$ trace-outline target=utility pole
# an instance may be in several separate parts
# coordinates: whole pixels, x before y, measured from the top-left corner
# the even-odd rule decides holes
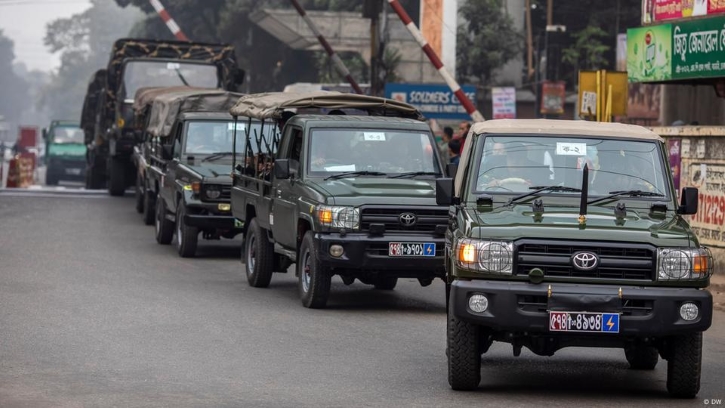
[[[363,7],[363,18],[370,18],[370,92],[371,96],[378,96],[382,93],[379,75],[380,61],[380,32],[379,17],[383,7],[383,0],[365,0]]]

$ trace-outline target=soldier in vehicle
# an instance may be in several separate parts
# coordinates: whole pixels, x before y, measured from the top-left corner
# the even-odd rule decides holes
[[[494,144],[494,157],[488,159],[493,161],[483,165],[484,172],[479,180],[479,188],[486,189],[493,189],[497,187],[508,189],[512,184],[525,186],[516,190],[525,190],[530,186],[546,185],[550,171],[548,167],[529,159],[527,147],[522,143],[516,142],[506,143],[505,147]]]

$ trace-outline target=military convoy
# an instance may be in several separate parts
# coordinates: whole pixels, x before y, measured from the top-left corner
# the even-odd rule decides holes
[[[549,120],[496,120],[473,125],[458,165],[443,167],[430,129],[414,106],[388,99],[334,92],[239,94],[233,92],[243,76],[229,47],[119,39],[107,69],[99,70],[89,83],[81,124],[88,147],[86,188],[102,188],[108,178],[109,193],[119,195],[135,180],[137,208],[161,245],[175,242],[180,257],[194,257],[199,237],[212,240],[241,236],[243,271],[251,287],[266,288],[275,273],[286,273],[294,265],[300,299],[305,308],[323,308],[327,304],[333,275],[349,286],[356,280],[380,290],[393,290],[400,278],[415,278],[425,287],[439,277],[446,282],[448,381],[454,390],[473,390],[480,384],[482,358],[494,341],[510,343],[517,357],[524,347],[543,357],[569,346],[622,348],[631,368],[652,370],[661,358],[668,360],[667,389],[673,397],[695,398],[700,386],[702,335],[712,321],[712,298],[705,290],[714,267],[710,250],[700,245],[683,216],[697,212],[698,190],[683,188],[679,205],[662,139],[637,126]]]
[[[228,45],[140,39],[120,39],[114,43],[107,68],[96,72],[91,79],[85,99],[81,122],[88,148],[87,161],[86,189],[99,189],[106,185],[110,194],[116,196],[122,195],[136,180],[136,170],[132,161],[134,147],[142,141],[130,125],[134,119],[133,102],[137,89],[150,86],[161,87],[183,86],[236,91],[243,82],[245,72],[238,68],[233,47]]]

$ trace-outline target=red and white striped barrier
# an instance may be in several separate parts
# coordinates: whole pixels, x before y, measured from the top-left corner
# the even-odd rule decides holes
[[[149,0],[150,3],[170,30],[177,39],[181,41],[190,41],[186,36],[181,30],[181,29],[175,21],[166,10],[162,3],[158,0]]]
[[[350,72],[344,63],[334,51],[314,23],[309,17],[304,9],[297,0],[290,0],[292,4],[306,23],[310,29],[317,38],[320,43],[332,60],[337,70],[350,84],[357,94],[363,94],[363,92],[357,83],[352,77]]]
[[[463,106],[474,122],[480,122],[485,120],[482,114],[477,110],[475,106],[467,97],[457,82],[445,67],[438,56],[428,43],[421,32],[413,22],[411,18],[397,0],[388,0],[388,2],[415,39],[419,44],[424,52]]]

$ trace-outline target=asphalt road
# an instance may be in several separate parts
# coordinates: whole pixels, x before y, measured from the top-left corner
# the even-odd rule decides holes
[[[725,399],[725,313],[716,313],[714,325],[705,335],[704,366],[701,391],[697,400],[670,400],[665,389],[666,365],[662,360],[654,372],[629,371],[621,350],[567,349],[550,358],[536,356],[525,349],[520,357],[514,358],[510,346],[498,343],[483,357],[482,384],[476,392],[453,392],[447,384],[444,296],[441,281],[423,289],[414,281],[401,282],[393,293],[381,293],[359,283],[346,287],[336,278],[328,310],[307,310],[300,305],[293,275],[276,274],[269,290],[248,287],[239,260],[239,241],[203,244],[199,259],[180,259],[172,247],[160,247],[154,240],[152,227],[145,227],[133,209],[133,197],[111,198],[103,195],[57,196],[40,192],[19,196],[0,191],[0,407],[215,407],[510,406],[704,406],[703,399]]]

